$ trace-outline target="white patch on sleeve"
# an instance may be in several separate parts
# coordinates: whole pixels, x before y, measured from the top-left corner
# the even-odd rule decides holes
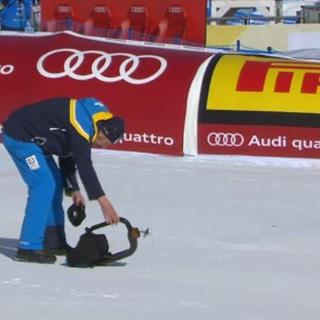
[[[40,168],[40,166],[35,155],[31,155],[33,156],[28,157],[25,159],[29,168],[32,170],[36,170]]]

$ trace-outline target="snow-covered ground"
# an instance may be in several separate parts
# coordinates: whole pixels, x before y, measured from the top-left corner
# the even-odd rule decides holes
[[[320,62],[320,47],[319,49],[315,48],[311,48],[307,49],[302,49],[294,50],[283,52],[280,53],[285,56],[294,58],[298,59],[317,60]]]
[[[202,320],[318,320],[320,315],[320,162],[316,160],[306,160],[216,156],[187,157],[181,158],[123,152],[94,151],[94,163],[106,191],[119,213],[141,229],[150,228],[151,236],[139,239],[139,245],[136,253],[112,266],[89,269],[77,269],[66,267],[63,256],[53,265],[44,265],[16,262],[12,260],[17,242],[26,198],[26,189],[2,145],[0,145],[0,181],[1,203],[0,246],[0,301],[1,319],[19,320],[24,319],[54,320],[65,319],[161,320],[165,319]],[[87,206],[87,219],[83,225],[76,228],[67,223],[67,233],[70,244],[74,246],[85,227],[103,221],[97,203],[91,202]],[[110,245],[116,250],[127,245],[124,228],[120,225],[103,229],[108,233]],[[69,206],[71,200],[65,200],[65,208]]]

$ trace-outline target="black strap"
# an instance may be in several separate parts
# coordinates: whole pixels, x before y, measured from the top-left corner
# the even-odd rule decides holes
[[[108,263],[116,261],[120,259],[122,259],[131,255],[136,251],[137,247],[137,240],[140,236],[140,232],[137,228],[133,227],[132,226],[130,222],[126,219],[122,217],[120,217],[120,222],[124,224],[127,230],[127,235],[130,246],[128,249],[112,254],[111,254],[106,257],[105,256],[104,262]],[[87,234],[91,234],[93,231],[109,225],[110,224],[106,222],[102,222],[91,227],[92,228],[87,228],[85,229]]]

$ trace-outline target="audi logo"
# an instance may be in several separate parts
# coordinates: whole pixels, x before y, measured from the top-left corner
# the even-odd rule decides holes
[[[163,57],[152,55],[136,55],[128,53],[108,53],[101,51],[92,50],[82,51],[70,48],[64,48],[51,51],[41,56],[37,63],[37,69],[39,73],[45,77],[55,79],[66,77],[69,77],[73,79],[83,81],[93,79],[95,78],[103,82],[111,83],[123,80],[131,84],[139,85],[147,83],[152,81],[159,77],[163,73],[167,66],[167,62]],[[152,74],[144,78],[135,79],[132,75],[140,65],[143,59],[151,59],[159,62],[159,68]],[[67,53],[69,54],[63,63],[62,70],[58,72],[54,72],[46,70],[45,63],[49,58],[60,53]],[[119,56],[125,58],[120,64],[118,74],[111,76],[106,76],[105,73],[112,63],[112,58]],[[91,59],[91,72],[86,74],[80,74],[79,70],[87,55],[92,55],[97,58],[92,61]]]
[[[60,13],[67,13],[71,12],[71,7],[69,6],[58,6],[57,8],[57,12]]]
[[[6,64],[8,65],[1,65],[0,63],[0,75],[6,75],[11,74],[14,70],[14,66],[12,65]]]
[[[108,12],[108,8],[103,6],[98,6],[94,7],[93,11],[96,13],[106,13]]]
[[[234,133],[214,132],[210,132],[207,138],[207,141],[210,146],[217,147],[239,147],[243,145],[244,141],[244,136],[239,133]]]

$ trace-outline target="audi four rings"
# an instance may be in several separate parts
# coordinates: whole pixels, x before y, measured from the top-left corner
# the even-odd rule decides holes
[[[243,145],[244,141],[244,136],[239,133],[230,133],[216,132],[212,132],[208,134],[207,141],[210,146],[227,147],[239,147]]]
[[[76,49],[68,48],[51,50],[40,57],[37,63],[37,69],[39,73],[45,77],[55,79],[65,77],[69,77],[76,80],[85,81],[83,80],[97,79],[103,82],[111,83],[123,80],[134,85],[144,84],[152,81],[159,77],[164,72],[167,67],[167,61],[162,57],[154,55],[136,55],[128,53],[107,53],[102,51],[92,50],[81,51]],[[156,61],[159,65],[158,69],[148,77],[136,79],[132,75],[139,67],[142,68],[141,63],[142,59],[151,59]],[[63,62],[61,71],[55,72],[47,70],[44,63],[51,57],[61,53],[67,53],[68,55]],[[118,74],[114,76],[109,76],[103,75],[112,64],[112,58],[117,56],[126,58],[120,63],[119,67]],[[79,73],[79,69],[85,62],[85,58],[89,55],[97,56],[91,63],[91,72],[86,74]]]

